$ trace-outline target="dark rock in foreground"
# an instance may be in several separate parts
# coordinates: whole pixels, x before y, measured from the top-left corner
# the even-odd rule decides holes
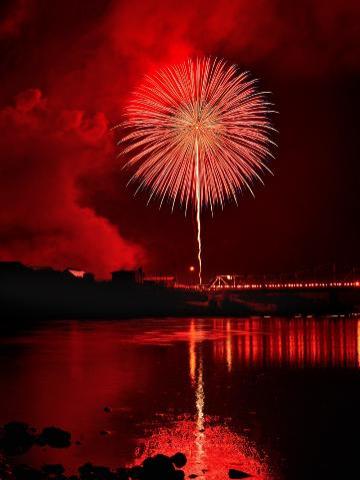
[[[131,480],[183,480],[185,476],[184,472],[179,468],[184,466],[187,461],[186,456],[179,451],[170,457],[160,454],[145,459],[142,465],[134,466],[130,468],[120,468],[113,470],[105,466],[96,466],[91,463],[87,463],[79,467],[77,475],[66,476],[64,467],[60,464],[51,464],[43,465],[41,469],[36,469],[29,465],[16,465],[12,467],[6,462],[6,456],[20,455],[26,452],[34,445],[47,445],[54,448],[64,448],[71,445],[71,434],[57,427],[45,427],[39,435],[35,434],[36,430],[29,427],[26,423],[18,422],[10,422],[0,429],[0,480]]]
[[[147,458],[143,463],[143,470],[141,476],[143,478],[155,478],[159,477],[166,479],[171,479],[175,478],[174,474],[175,468],[170,458],[161,454],[155,455],[157,456]]]
[[[119,468],[114,471],[105,466],[97,466],[87,462],[78,469],[78,475],[72,475],[68,476],[64,475],[64,468],[61,464],[45,465],[39,470],[28,465],[16,465],[12,469],[0,459],[0,479],[3,480],[183,480],[185,476],[184,472],[175,468],[170,457],[159,454],[145,459],[142,465],[136,466],[129,468]]]
[[[32,428],[27,424],[22,422],[11,422],[4,425],[0,430],[0,449],[5,455],[10,456],[22,455],[28,451],[33,445],[37,444],[42,446],[46,445],[55,448],[65,448],[71,446],[71,434],[57,427],[50,427],[44,428],[40,435],[35,435],[36,429]]]
[[[13,477],[8,477],[10,478],[14,478],[17,480],[45,480],[49,478],[45,473],[30,466],[26,465],[18,465],[14,467],[13,472]]]
[[[239,470],[233,469],[229,469],[229,478],[234,479],[240,479],[247,478],[251,477],[251,475],[245,472]]]
[[[186,456],[182,453],[180,452],[175,453],[170,459],[178,469],[184,467],[187,462]]]
[[[33,430],[30,428],[28,424],[21,422],[10,422],[3,426],[0,430],[0,449],[7,455],[11,456],[16,455],[20,455],[26,453],[34,444],[36,440],[36,436],[33,434]]]
[[[65,471],[64,467],[60,464],[47,464],[42,467],[42,471],[48,475],[62,475],[64,472]]]
[[[37,440],[38,443],[43,446],[47,445],[54,448],[65,448],[71,446],[71,434],[57,427],[48,427],[44,428]]]
[[[176,456],[170,457],[165,455],[159,454],[152,457],[146,458],[141,466],[139,465],[127,469],[125,468],[118,468],[117,470],[113,471],[107,467],[94,465],[89,462],[78,468],[80,480],[127,480],[131,479],[136,480],[182,480],[185,476],[184,472],[175,468],[173,460],[172,459]],[[181,453],[177,453],[177,459],[181,458],[182,463],[186,465],[186,459],[185,455]]]
[[[117,480],[118,478],[115,472],[112,472],[108,467],[102,466],[96,466],[90,463],[86,463],[78,469],[80,476],[80,480],[90,480],[94,479],[101,480]]]

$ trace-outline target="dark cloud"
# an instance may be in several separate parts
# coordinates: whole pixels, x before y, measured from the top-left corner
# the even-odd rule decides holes
[[[12,2],[6,2],[5,0],[0,8],[0,39],[6,37],[11,37],[18,36],[21,32],[23,26],[30,17],[31,11],[32,0],[15,0]]]

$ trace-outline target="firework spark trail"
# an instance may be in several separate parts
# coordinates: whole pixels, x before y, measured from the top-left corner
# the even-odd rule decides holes
[[[198,272],[199,280],[199,285],[202,285],[202,260],[201,256],[202,252],[201,239],[201,222],[200,217],[201,205],[200,182],[199,159],[199,153],[198,142],[196,138],[195,143],[195,166],[196,188],[196,213],[197,231],[198,253],[198,260],[199,268]]]
[[[271,139],[273,128],[269,119],[272,107],[265,92],[259,92],[255,81],[245,72],[239,73],[236,67],[220,59],[202,58],[171,66],[146,77],[142,85],[138,88],[126,110],[126,121],[120,126],[128,130],[120,142],[123,154],[127,157],[126,165],[133,169],[131,180],[139,184],[137,190],[145,189],[150,192],[149,199],[158,198],[161,206],[166,199],[170,201],[173,209],[177,202],[187,210],[192,204],[196,213],[199,272],[199,282],[202,283],[201,243],[201,209],[208,206],[212,212],[216,206],[223,207],[228,199],[237,203],[237,196],[244,188],[252,192],[252,183],[256,180],[262,182],[261,175],[267,168],[266,160],[273,156],[271,152],[274,143]]]

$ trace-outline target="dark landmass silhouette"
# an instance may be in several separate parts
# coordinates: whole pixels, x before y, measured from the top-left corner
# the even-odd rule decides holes
[[[0,306],[3,320],[16,319],[25,321],[47,319],[112,319],[172,316],[229,316],[317,314],[346,314],[357,312],[360,304],[360,289],[334,288],[320,291],[316,290],[270,291],[238,291],[234,290],[218,291],[174,287],[173,277],[152,277],[148,281],[141,270],[133,271],[120,270],[112,273],[112,279],[108,281],[96,281],[92,274],[70,269],[61,272],[48,267],[36,268],[29,267],[17,262],[0,262]]]

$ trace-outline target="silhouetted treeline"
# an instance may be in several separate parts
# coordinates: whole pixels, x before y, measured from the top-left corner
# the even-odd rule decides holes
[[[0,262],[0,312],[7,318],[29,319],[62,318],[123,318],[149,316],[198,316],[217,315],[221,316],[276,315],[347,313],[357,311],[360,300],[360,289],[311,291],[218,291],[212,292],[174,288],[163,282],[145,282],[142,270],[113,272],[112,281],[96,281],[92,274],[69,269],[62,271],[57,271],[50,268],[30,268],[18,262]]]
[[[145,284],[138,280],[139,272],[116,272],[112,281],[95,281],[92,275],[86,274],[82,277],[75,277],[69,270],[61,271],[56,271],[50,268],[33,269],[16,262],[1,262],[0,267],[0,292],[1,310],[11,317],[62,318],[123,318],[136,316],[181,315],[188,315],[194,312],[200,313],[203,309],[194,307],[192,300],[206,302],[206,296],[199,293],[191,293],[154,284]]]

